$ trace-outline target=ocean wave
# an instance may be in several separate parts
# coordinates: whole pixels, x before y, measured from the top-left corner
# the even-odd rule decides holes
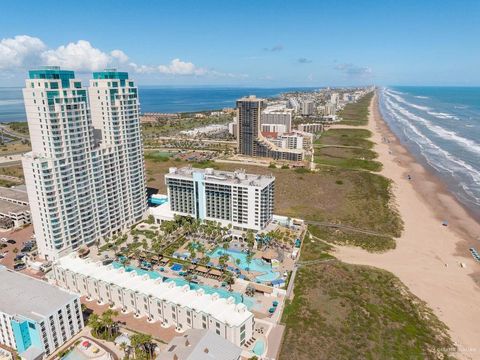
[[[440,119],[450,119],[459,120],[459,118],[458,117],[448,113],[441,112],[427,111],[428,114]]]
[[[19,99],[13,99],[11,100],[0,100],[0,106],[10,105],[23,104],[23,100]]]
[[[440,173],[448,174],[455,182],[464,194],[458,194],[464,201],[476,206],[480,206],[480,171],[464,161],[451,154],[451,153],[435,144],[415,126],[413,125],[408,116],[400,112],[392,106],[393,102],[384,97],[383,104],[389,118],[395,123],[399,124],[406,138],[413,142],[420,150],[422,156],[430,166]]]
[[[453,131],[445,129],[442,127],[434,124],[430,121],[426,119],[412,113],[398,104],[396,104],[392,101],[386,97],[386,102],[388,103],[395,109],[401,113],[407,118],[421,123],[438,136],[446,140],[454,142],[461,146],[468,151],[480,155],[480,145],[474,141],[470,139],[465,138],[459,135]]]
[[[415,96],[415,98],[422,99],[429,99],[429,97],[425,96]]]
[[[399,102],[400,102],[410,107],[412,107],[419,110],[426,111],[428,111],[427,112],[431,110],[431,108],[424,106],[423,106],[416,104],[411,103],[407,101],[403,98],[391,92],[392,90],[388,89],[390,90],[385,91],[385,93],[392,97]]]

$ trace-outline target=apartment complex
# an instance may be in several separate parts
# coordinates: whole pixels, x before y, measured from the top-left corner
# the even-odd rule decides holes
[[[303,150],[291,149],[286,149],[280,148],[262,136],[261,130],[262,116],[262,112],[265,108],[265,101],[254,96],[249,96],[237,100],[237,135],[238,153],[243,155],[255,157],[266,157],[281,160],[301,161],[304,155]]]
[[[305,100],[301,102],[301,114],[305,116],[309,116],[314,114],[315,106],[314,107],[314,102],[310,100]]]
[[[270,125],[274,124],[281,125],[285,125],[285,132],[290,132],[292,128],[292,117],[293,109],[288,109],[284,108],[282,109],[274,107],[268,107],[262,112],[261,121],[262,125],[266,124]]]
[[[112,307],[120,310],[124,313],[133,313],[137,316],[145,317],[151,322],[158,322],[164,327],[174,326],[177,331],[182,332],[189,329],[208,329],[236,345],[241,346],[253,336],[254,318],[252,314],[243,303],[236,303],[233,297],[221,298],[218,293],[206,294],[203,289],[191,290],[188,284],[179,287],[172,281],[164,281],[160,278],[155,280],[146,275],[138,275],[135,271],[126,272],[124,268],[115,268],[112,264],[107,265],[87,259],[81,259],[74,252],[54,262],[53,266],[54,276],[58,285],[82,296],[86,296],[88,300],[95,300],[102,304],[108,304]]]
[[[44,282],[8,269],[0,265],[0,319],[0,344],[17,351],[22,359],[40,359],[48,356],[79,332],[84,326],[79,296],[71,293]]]
[[[127,73],[110,70],[94,73],[88,90],[76,79],[73,71],[62,70],[57,67],[48,67],[43,69],[30,71],[23,93],[32,147],[32,151],[24,155],[22,160],[33,222],[39,253],[47,259],[54,259],[77,248],[83,244],[90,245],[98,239],[121,230],[140,220],[147,208],[143,148],[139,118],[139,108],[137,88]]]
[[[322,132],[323,130],[323,124],[319,123],[306,123],[304,124],[299,124],[298,126],[298,130],[303,132],[310,133],[315,133]]]
[[[245,230],[250,229],[256,231],[262,230],[269,224],[273,217],[275,178],[271,176],[247,174],[243,171],[228,172],[209,169],[200,169],[186,167],[182,168],[170,168],[170,172],[164,176],[167,187],[170,206],[172,213],[184,216],[191,216],[199,219],[219,222],[225,225],[232,225],[234,229]]]

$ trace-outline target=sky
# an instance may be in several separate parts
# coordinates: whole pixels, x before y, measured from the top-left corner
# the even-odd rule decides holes
[[[400,1],[308,0],[212,0],[152,1],[96,0],[68,1],[2,1],[0,13],[0,86],[22,86],[28,70],[43,65],[56,65],[76,71],[79,77],[87,79],[92,72],[111,67],[126,71],[141,85],[193,86],[212,85],[277,87],[292,86],[402,85],[480,85],[480,20],[480,1],[454,0],[404,0]]]

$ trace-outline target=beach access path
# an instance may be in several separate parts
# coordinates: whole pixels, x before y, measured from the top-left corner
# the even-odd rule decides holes
[[[396,240],[397,244],[396,249],[382,253],[370,253],[357,247],[335,246],[335,256],[347,263],[367,265],[387,270],[394,274],[417,296],[426,303],[449,328],[450,335],[458,347],[458,351],[451,355],[464,359],[480,359],[480,289],[476,282],[480,268],[480,263],[475,262],[468,251],[469,246],[474,246],[480,234],[480,226],[447,190],[444,185],[415,160],[390,130],[382,118],[378,109],[378,96],[374,95],[370,107],[369,122],[367,126],[349,127],[369,129],[373,134],[371,140],[376,144],[374,149],[379,155],[378,160],[383,163],[382,175],[393,180],[393,191],[397,208],[404,222],[405,227],[401,237]],[[442,225],[442,220],[448,220],[448,227]],[[338,128],[347,126],[331,126]]]

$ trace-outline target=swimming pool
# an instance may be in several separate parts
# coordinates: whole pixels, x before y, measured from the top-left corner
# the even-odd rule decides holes
[[[236,264],[236,259],[240,260],[238,266],[243,270],[249,269],[251,271],[258,272],[262,275],[258,275],[255,279],[261,282],[269,282],[276,279],[280,276],[280,273],[272,270],[271,264],[268,263],[261,259],[253,259],[249,265],[247,259],[247,255],[246,253],[234,250],[226,250],[218,246],[216,249],[208,254],[212,258],[217,258],[224,254],[225,252],[233,259],[233,263]]]
[[[253,353],[260,356],[265,352],[265,342],[262,340],[257,340],[255,343],[253,348],[252,349]]]
[[[88,360],[89,358],[78,350],[79,349],[75,348],[62,358],[62,360]]]
[[[203,285],[194,283],[189,284],[191,290],[203,289],[206,294],[218,293],[221,298],[227,298],[232,297],[235,299],[235,303],[242,303],[246,305],[249,310],[255,305],[255,300],[252,298],[233,291],[231,292],[226,289],[220,288],[215,288],[207,285]],[[171,278],[165,277],[157,271],[150,271],[141,269],[134,266],[125,266],[118,262],[112,262],[112,266],[115,268],[119,268],[124,267],[126,272],[135,271],[139,275],[143,275],[147,274],[151,279],[155,279],[162,278],[166,282],[174,282],[178,286],[184,286],[189,282],[182,278]]]

